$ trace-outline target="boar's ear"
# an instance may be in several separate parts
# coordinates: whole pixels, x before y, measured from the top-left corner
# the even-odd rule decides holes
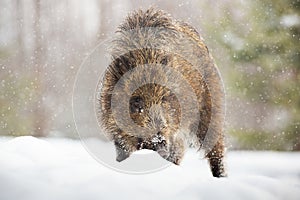
[[[128,151],[126,151],[118,146],[119,145],[115,145],[116,149],[116,159],[119,163],[120,162],[126,159],[130,156],[130,152]]]

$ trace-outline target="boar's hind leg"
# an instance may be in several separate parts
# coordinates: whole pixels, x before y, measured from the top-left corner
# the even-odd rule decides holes
[[[227,176],[224,164],[224,159],[223,161],[224,155],[224,142],[222,137],[221,137],[216,144],[212,149],[206,156],[208,159],[212,173],[214,177],[227,177]]]

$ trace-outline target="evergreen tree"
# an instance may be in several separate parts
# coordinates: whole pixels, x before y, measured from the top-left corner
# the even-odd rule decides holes
[[[274,127],[280,127],[279,129],[265,128],[256,128],[244,130],[233,129],[230,131],[242,146],[246,148],[268,149],[289,150],[300,150],[300,14],[300,0],[289,0],[285,1],[275,0],[268,0],[264,1],[252,1],[243,6],[241,17],[236,17],[237,11],[230,7],[226,13],[226,17],[222,19],[220,29],[223,29],[217,37],[220,42],[230,55],[231,59],[227,65],[233,66],[229,71],[229,84],[236,90],[231,91],[237,96],[254,105],[261,105],[261,116],[257,116],[258,121],[266,122],[266,118],[271,118],[274,112],[270,110],[276,110],[280,113],[277,116],[284,119],[273,120]],[[256,124],[260,126],[261,122]]]

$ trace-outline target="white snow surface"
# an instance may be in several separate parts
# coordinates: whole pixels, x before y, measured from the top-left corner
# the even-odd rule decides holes
[[[189,200],[214,199],[228,199],[233,200],[261,199],[265,200],[283,199],[287,200],[294,199],[300,199],[300,153],[278,152],[255,152],[235,151],[227,153],[227,165],[229,177],[220,179],[212,177],[207,162],[194,151],[187,152],[181,166],[173,165],[161,171],[149,174],[139,175],[124,174],[110,169],[95,161],[85,150],[79,141],[68,139],[39,139],[28,136],[13,138],[0,138],[0,200],[66,200],[70,199],[77,200],[142,199],[172,200],[179,199]]]

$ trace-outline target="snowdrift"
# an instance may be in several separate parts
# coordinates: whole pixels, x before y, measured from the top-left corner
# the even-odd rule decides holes
[[[142,175],[132,175],[120,173],[107,168],[96,161],[87,153],[79,141],[67,139],[39,139],[28,136],[15,138],[0,138],[0,200],[15,200],[19,199],[26,200],[65,200],[69,199],[76,200],[125,199],[165,199],[183,199],[187,200],[212,199],[264,199],[283,199],[287,200],[300,198],[300,153],[264,152],[228,152],[227,157],[227,166],[230,177],[221,179],[213,178],[209,170],[206,160],[200,159],[198,154],[193,151],[188,151],[181,166],[173,165],[161,171],[155,173]]]

